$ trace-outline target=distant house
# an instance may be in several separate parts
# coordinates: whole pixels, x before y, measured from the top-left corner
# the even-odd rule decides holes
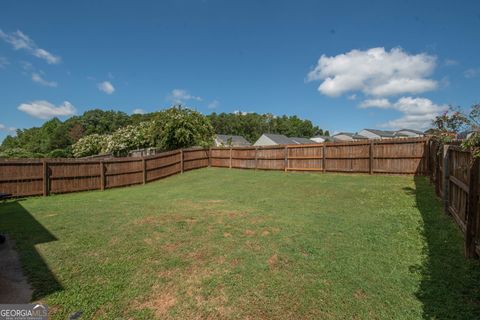
[[[244,137],[236,135],[216,135],[214,142],[217,147],[222,146],[230,146],[234,147],[245,146],[249,146],[252,144],[251,143],[247,141]]]
[[[395,133],[394,131],[390,131],[373,129],[364,129],[360,131],[359,130],[358,135],[360,135],[366,137],[369,139],[390,139],[395,138]]]
[[[309,139],[315,142],[320,143],[331,141],[335,140],[330,136],[318,135],[311,138]]]
[[[367,137],[354,133],[345,132],[341,132],[332,136],[333,140],[336,141],[350,141],[363,140],[368,139]]]
[[[421,131],[410,129],[402,129],[395,132],[395,134],[396,137],[424,137],[425,135],[425,133]]]
[[[252,145],[257,146],[270,146],[274,145],[297,144],[306,144],[315,143],[315,142],[311,140],[306,138],[292,137],[291,138],[284,135],[278,134],[264,134]]]
[[[310,139],[298,137],[292,137],[288,138],[291,139],[294,143],[299,144],[313,144],[317,142],[313,141]]]

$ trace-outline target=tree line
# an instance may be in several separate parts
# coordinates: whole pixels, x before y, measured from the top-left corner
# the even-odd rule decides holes
[[[310,121],[301,119],[296,116],[275,116],[271,114],[243,113],[213,113],[206,116],[190,109],[176,106],[171,108],[153,113],[129,115],[120,111],[94,109],[62,121],[56,118],[46,121],[42,126],[17,130],[15,135],[6,137],[0,147],[0,157],[24,158],[29,157],[75,157],[86,156],[106,152],[110,152],[120,156],[125,155],[129,150],[148,147],[155,147],[165,150],[170,150],[183,147],[200,146],[208,146],[212,144],[215,134],[241,135],[253,143],[264,133],[273,133],[299,137],[311,137],[315,135],[328,135],[328,131],[324,131]]]

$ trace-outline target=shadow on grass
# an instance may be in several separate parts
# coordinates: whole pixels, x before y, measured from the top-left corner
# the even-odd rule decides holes
[[[405,191],[415,196],[417,205],[423,220],[423,229],[421,230],[426,242],[424,250],[425,258],[423,265],[411,266],[410,271],[421,275],[421,282],[416,295],[423,304],[423,319],[480,319],[480,266],[478,261],[466,260],[463,253],[463,235],[452,218],[444,214],[441,202],[435,195],[433,186],[429,184],[427,177],[415,177],[415,189],[406,187]]]
[[[0,233],[8,235],[10,239],[15,241],[15,245],[21,261],[22,267],[33,290],[32,300],[37,300],[42,298],[47,295],[63,289],[62,287],[41,256],[36,250],[35,245],[58,240],[54,235],[53,235],[34,218],[21,204],[21,200],[0,203]]]

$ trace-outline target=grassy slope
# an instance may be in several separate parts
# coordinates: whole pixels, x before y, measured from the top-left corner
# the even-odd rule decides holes
[[[80,309],[86,318],[111,319],[115,317],[149,319],[153,316],[164,318],[184,318],[355,319],[471,319],[480,317],[479,298],[480,268],[476,262],[465,262],[462,253],[462,237],[451,219],[442,214],[440,206],[425,178],[370,176],[324,175],[218,169],[206,169],[186,173],[144,186],[30,199],[15,203],[0,204],[0,231],[5,231],[15,238],[28,275],[35,288],[35,298],[45,302],[55,311],[53,319],[62,319]]]

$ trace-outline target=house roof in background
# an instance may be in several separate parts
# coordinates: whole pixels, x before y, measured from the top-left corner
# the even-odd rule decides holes
[[[224,144],[228,144],[228,142],[231,138],[231,143],[235,145],[244,145],[248,146],[252,144],[243,137],[244,136],[234,135],[227,135],[217,134],[216,139],[220,141],[220,142]]]
[[[287,137],[287,136],[279,134],[272,134],[266,133],[263,135],[269,138],[269,139],[278,144],[294,144],[297,142],[295,142],[290,138]]]
[[[377,135],[381,137],[393,137],[395,136],[395,132],[393,131],[382,130],[372,129],[362,129],[368,131]]]
[[[399,130],[396,132],[401,131],[405,131],[415,133],[420,135],[424,135],[425,133],[421,131],[412,129],[402,129],[400,130]]]
[[[316,142],[307,138],[297,137],[291,137],[289,138],[295,142],[293,143],[302,144],[309,144],[316,143]]]
[[[344,135],[352,137],[356,134],[355,133],[347,132],[340,132],[338,133],[333,135],[333,136]]]

